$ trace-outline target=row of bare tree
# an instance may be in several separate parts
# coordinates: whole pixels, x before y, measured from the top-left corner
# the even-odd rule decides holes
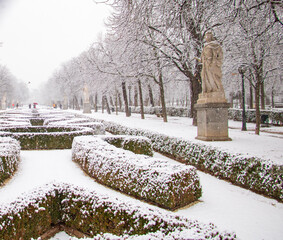
[[[16,105],[16,103],[20,104],[27,100],[29,96],[29,91],[27,85],[23,82],[19,81],[9,70],[6,66],[0,65],[0,110],[3,106],[7,107],[11,107],[12,104]]]
[[[282,39],[282,1],[274,0],[213,0],[209,1],[195,0],[118,0],[107,0],[103,2],[112,6],[113,12],[107,23],[108,33],[91,47],[77,57],[62,65],[49,80],[45,88],[51,95],[52,99],[59,99],[67,96],[71,99],[74,106],[78,106],[83,86],[87,84],[94,99],[101,98],[107,107],[112,104],[117,108],[123,99],[126,115],[130,115],[128,97],[131,89],[138,98],[141,109],[141,117],[144,118],[143,109],[145,98],[154,106],[154,101],[159,101],[162,107],[163,120],[167,122],[166,103],[171,99],[189,99],[191,116],[196,124],[196,114],[194,107],[201,89],[201,65],[197,60],[200,56],[204,42],[204,34],[208,31],[213,31],[217,39],[222,45],[225,52],[225,57],[223,69],[223,84],[227,92],[235,91],[239,86],[240,75],[237,75],[239,66],[245,66],[245,81],[249,82],[255,93],[254,96],[257,116],[256,133],[259,134],[260,122],[260,95],[261,97],[261,107],[264,107],[265,88],[277,89],[276,84],[280,84],[282,55],[281,43]]]

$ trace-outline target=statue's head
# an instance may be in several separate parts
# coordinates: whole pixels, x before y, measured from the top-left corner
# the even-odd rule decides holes
[[[209,31],[205,33],[205,37],[204,37],[206,42],[209,42],[215,40],[211,31]]]

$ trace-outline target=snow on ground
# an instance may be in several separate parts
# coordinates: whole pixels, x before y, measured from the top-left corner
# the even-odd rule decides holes
[[[198,171],[203,190],[203,195],[198,203],[190,207],[184,208],[176,211],[176,214],[185,216],[190,219],[196,219],[202,222],[207,223],[212,222],[222,230],[235,231],[239,239],[248,240],[256,240],[260,239],[271,240],[281,240],[283,235],[283,204],[276,201],[235,186],[227,182]],[[19,195],[36,187],[55,180],[74,184],[91,190],[95,189],[97,191],[121,198],[125,201],[134,202],[141,204],[150,205],[122,194],[99,184],[84,174],[82,170],[71,159],[71,150],[42,150],[40,151],[21,151],[21,161],[19,169],[13,178],[4,186],[0,187],[0,203],[13,201]],[[239,153],[259,156],[263,158],[272,160],[282,164],[283,148],[283,142],[282,135],[275,134],[263,133],[258,137],[251,132],[242,132],[238,129],[230,129],[229,132],[233,141],[229,142],[219,142],[205,143],[218,147],[223,148]],[[117,116],[113,114],[112,115],[97,113],[87,116],[118,122],[127,126],[143,128],[161,132],[168,135],[181,137],[195,141],[196,131],[196,127],[191,127],[191,120],[187,118],[183,118],[169,117],[169,123],[163,123],[161,118],[148,115],[146,120],[140,120],[138,115],[134,115],[130,118],[126,118],[123,113]],[[58,233],[53,240],[66,240],[70,238],[64,233]],[[239,123],[235,122],[229,122],[229,125],[239,128]],[[164,157],[156,153],[155,157]],[[149,206],[152,208],[159,208],[155,206]]]
[[[220,149],[225,150],[231,153],[240,153],[244,155],[256,156],[267,160],[269,159],[279,164],[283,164],[283,127],[260,128],[264,131],[279,132],[280,134],[261,132],[259,136],[254,134],[255,124],[249,122],[247,125],[249,131],[245,132],[241,131],[241,122],[229,120],[229,135],[232,139],[232,141],[211,142],[206,142],[195,139],[197,135],[197,127],[192,126],[192,119],[183,117],[168,117],[168,122],[164,123],[161,118],[159,118],[154,115],[146,115],[144,120],[140,119],[140,114],[134,114],[130,117],[125,117],[125,113],[119,113],[119,116],[114,113],[110,115],[106,113],[103,114],[99,112],[98,113],[86,114],[84,115],[93,118],[115,122],[126,126],[150,130],[172,136],[179,137],[195,142],[200,142],[200,143],[216,147]]]
[[[49,240],[69,240],[71,237],[69,235],[64,232],[59,232],[61,233],[58,233],[52,238]]]
[[[199,172],[200,177],[203,190],[203,195],[198,203],[190,207],[178,210],[176,214],[185,216],[190,219],[197,219],[205,223],[214,222],[221,230],[235,231],[240,239],[254,240],[263,239],[277,240],[282,239],[283,233],[283,205],[274,200],[269,199],[232,185],[209,175]],[[14,177],[4,186],[0,190],[0,203],[13,201],[19,195],[36,187],[55,180],[74,184],[91,190],[95,190],[121,198],[125,201],[133,202],[140,202],[140,204],[148,204],[124,195],[99,184],[84,174],[82,170],[71,159],[71,150],[42,150],[40,151],[21,151],[22,160],[18,171]],[[160,154],[155,155],[162,158]],[[157,208],[155,205],[150,208]]]

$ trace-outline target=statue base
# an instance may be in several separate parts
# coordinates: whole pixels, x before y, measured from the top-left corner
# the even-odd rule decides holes
[[[91,110],[90,103],[88,102],[84,103],[83,104],[83,113],[91,113]]]
[[[203,93],[199,94],[199,98],[198,99],[197,104],[214,103],[227,103],[227,101],[225,97],[225,93],[221,91],[222,92],[218,91],[220,92],[213,92]]]
[[[229,141],[233,140],[228,136],[228,109],[230,105],[226,100],[221,102],[215,102],[215,99],[207,99],[205,103],[198,103],[203,101],[198,101],[194,108],[197,110],[197,135],[196,139],[207,141]],[[224,98],[225,100],[225,95]]]

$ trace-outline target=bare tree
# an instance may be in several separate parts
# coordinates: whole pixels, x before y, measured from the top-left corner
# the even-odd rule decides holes
[[[237,65],[244,64],[248,68],[247,77],[255,90],[256,123],[255,133],[259,135],[261,119],[260,115],[260,95],[263,109],[264,107],[264,84],[267,84],[268,77],[276,70],[280,68],[279,61],[272,61],[276,55],[281,54],[277,47],[280,43],[282,36],[282,26],[280,21],[275,18],[272,5],[276,1],[258,1],[254,0],[252,1],[240,1],[235,10],[235,15],[236,17],[233,35],[230,42],[231,46],[230,48],[231,52],[234,57],[234,64]]]

